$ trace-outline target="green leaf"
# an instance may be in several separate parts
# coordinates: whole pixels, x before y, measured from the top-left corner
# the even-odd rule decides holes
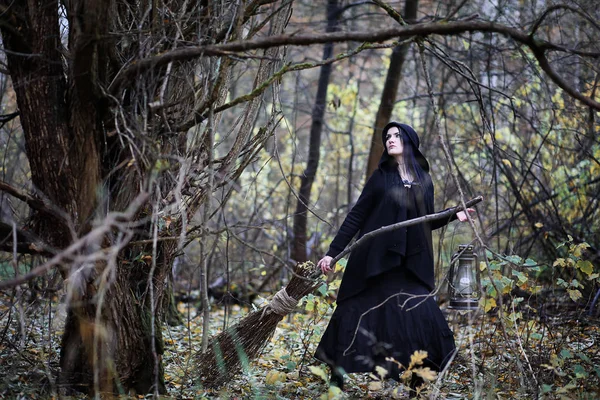
[[[513,276],[516,276],[519,282],[519,284],[522,284],[526,282],[527,280],[527,276],[521,272],[519,271],[513,270],[512,273]]]
[[[533,339],[536,340],[541,340],[543,337],[543,335],[539,333],[533,333],[529,336]]]
[[[573,279],[570,284],[571,287],[579,288],[583,289],[585,287],[582,284],[581,285],[577,279]]]
[[[557,284],[560,286],[565,288],[569,286],[569,285],[566,281],[561,278],[558,278],[557,280]]]
[[[580,364],[576,364],[573,368],[573,372],[575,373],[576,378],[587,378],[589,375],[585,370]]]
[[[511,256],[507,256],[506,259],[510,262],[516,265],[520,265],[522,260],[523,259],[519,256],[517,255],[513,255]]]
[[[524,266],[529,267],[533,267],[537,266],[537,263],[533,260],[531,258],[527,258],[525,261]]]
[[[567,349],[562,349],[560,353],[561,358],[565,359],[569,359],[573,357],[572,353]]]
[[[296,369],[297,365],[297,363],[293,361],[288,361],[286,364],[286,368],[288,371],[292,371]]]
[[[593,264],[588,260],[581,260],[577,261],[577,268],[589,276],[593,273]]]
[[[497,261],[491,261],[489,264],[490,270],[494,271],[495,270],[500,270],[502,265],[502,263],[500,263]]]
[[[577,356],[582,360],[589,363],[593,362],[591,360],[586,354],[582,353],[577,353]]]
[[[524,298],[522,297],[517,297],[512,300],[512,304],[516,306],[524,300]]]
[[[542,385],[542,394],[546,394],[551,392],[553,389],[553,385],[543,384]]]
[[[328,288],[326,283],[323,283],[317,290],[320,295],[325,296],[327,293]]]
[[[501,286],[502,286],[501,291],[502,294],[506,294],[510,293],[511,290],[514,282],[515,281],[505,276],[502,276],[501,283],[502,281]]]

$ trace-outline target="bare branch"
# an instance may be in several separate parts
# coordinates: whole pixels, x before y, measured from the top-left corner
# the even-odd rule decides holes
[[[542,14],[536,21],[532,27],[530,35],[534,35],[537,30],[546,17],[551,13],[557,10],[568,10],[580,16],[585,19],[593,25],[600,30],[600,25],[591,17],[580,10],[565,4],[558,4],[550,7],[545,10]]]
[[[456,35],[468,32],[482,32],[495,33],[506,36],[530,48],[544,70],[556,84],[568,93],[585,104],[600,111],[600,103],[583,95],[569,85],[554,72],[549,66],[545,53],[550,50],[565,52],[576,54],[576,51],[542,40],[537,39],[527,32],[498,23],[482,21],[458,21],[456,22],[439,22],[410,25],[374,31],[358,31],[325,33],[316,35],[279,35],[266,37],[248,41],[242,41],[213,45],[195,46],[178,49],[132,63],[117,76],[109,88],[110,92],[114,93],[133,77],[146,71],[169,63],[173,61],[184,61],[199,57],[229,55],[233,53],[288,45],[305,46],[322,43],[355,41],[364,42],[381,42],[393,39],[433,35]],[[595,59],[600,58],[600,53],[590,53],[586,56]]]
[[[11,252],[15,251],[19,254],[53,255],[57,252],[46,244],[42,242],[40,238],[37,237],[30,232],[16,227],[10,224],[0,221],[0,251],[4,251]],[[16,250],[13,243],[12,243],[14,230],[16,233],[16,241],[17,239]]]
[[[0,191],[3,191],[24,202],[32,208],[36,210],[53,216],[57,218],[61,221],[66,221],[64,215],[63,215],[42,200],[29,193],[20,190],[4,182],[0,181]]]
[[[450,218],[453,215],[460,211],[477,204],[483,200],[483,196],[479,196],[466,202],[464,208],[463,205],[458,205],[440,212],[404,221],[394,224],[382,227],[366,234],[339,254],[331,261],[331,265],[333,265],[351,251],[365,243],[368,239],[406,227],[435,220],[446,219]]]
[[[364,43],[353,50],[349,52],[340,54],[335,57],[319,62],[311,63],[302,63],[294,64],[288,63],[266,80],[258,87],[254,89],[249,93],[241,96],[215,108],[214,112],[219,113],[242,103],[250,101],[260,95],[273,84],[272,83],[280,79],[285,74],[289,72],[298,71],[315,68],[342,60],[348,58],[368,49],[380,49],[393,47],[402,43],[395,42],[390,44],[380,44]],[[208,117],[204,114],[196,113],[195,117],[191,119],[175,129],[176,132],[186,131],[196,125],[202,123]]]
[[[133,218],[138,209],[144,204],[148,197],[148,193],[140,193],[134,200],[125,212],[115,212],[109,214],[101,225],[92,230],[82,238],[73,243],[65,249],[57,254],[45,263],[35,268],[28,273],[10,280],[0,281],[0,290],[2,290],[22,284],[42,275],[52,268],[70,260],[74,258],[79,251],[87,247],[89,243],[98,242],[98,238],[103,238],[111,229],[115,228],[128,229],[127,225]],[[121,245],[121,249],[129,243],[125,242]],[[108,249],[107,252],[113,252],[114,250]]]

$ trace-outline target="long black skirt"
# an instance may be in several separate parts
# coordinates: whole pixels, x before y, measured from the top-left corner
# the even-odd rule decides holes
[[[314,356],[331,366],[343,368],[347,372],[375,372],[375,367],[380,366],[386,369],[389,377],[397,380],[404,369],[408,367],[411,354],[419,350],[427,351],[427,357],[423,365],[437,371],[442,370],[455,351],[455,345],[453,334],[435,300],[429,293],[426,287],[407,269],[400,267],[369,280],[366,289],[357,295],[343,300],[338,304]],[[391,357],[394,361],[385,360]]]

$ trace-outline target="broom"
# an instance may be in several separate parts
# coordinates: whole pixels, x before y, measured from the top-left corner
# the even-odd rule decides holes
[[[205,388],[216,388],[224,384],[252,360],[258,356],[273,335],[278,324],[286,315],[293,311],[299,300],[319,287],[323,282],[317,278],[322,274],[311,262],[297,263],[294,269],[294,275],[286,287],[280,290],[266,306],[253,312],[236,324],[211,339],[206,352],[197,354],[196,359],[199,366],[200,379]]]
[[[211,339],[207,351],[203,353],[197,353],[195,357],[199,370],[200,378],[205,388],[217,388],[227,382],[252,360],[259,356],[261,352],[275,332],[276,327],[283,317],[293,311],[298,301],[321,285],[322,281],[318,279],[321,275],[321,270],[309,261],[295,265],[294,274],[287,286],[280,290],[266,306],[253,312],[236,324]],[[463,204],[443,211],[383,227],[366,234],[342,252],[331,261],[332,266],[345,255],[371,238],[386,233],[408,226],[426,222],[436,219],[447,218],[482,201],[483,197],[479,196]]]

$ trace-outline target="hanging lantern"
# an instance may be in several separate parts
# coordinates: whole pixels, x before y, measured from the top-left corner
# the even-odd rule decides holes
[[[459,245],[458,251],[452,257],[449,274],[448,283],[448,288],[450,299],[449,308],[460,310],[475,310],[479,308],[480,289],[477,256],[472,245]]]

